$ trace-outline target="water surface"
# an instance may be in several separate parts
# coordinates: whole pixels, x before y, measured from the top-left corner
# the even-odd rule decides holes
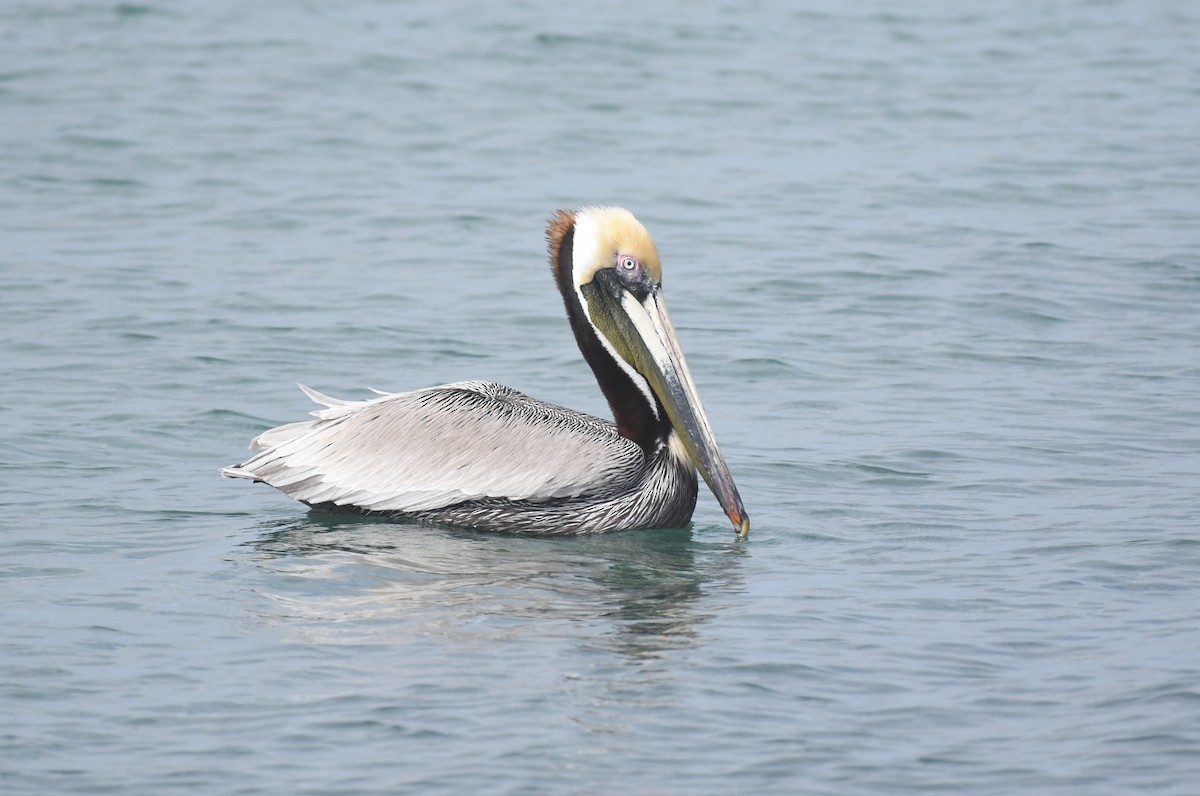
[[[0,353],[0,606],[0,785],[6,793],[971,793],[1191,793],[1200,777],[1200,540],[1196,494],[1200,481],[1200,149],[1200,15],[1186,2],[1019,2],[1002,8],[779,2],[697,8],[690,4],[393,4],[364,0],[333,7],[288,3],[9,3],[0,10]],[[703,494],[691,529],[544,541],[310,515],[270,489],[216,477],[257,432],[310,410],[295,382],[343,397],[481,377],[599,415],[606,408],[572,341],[544,259],[543,225],[553,210],[595,203],[628,205],[657,236],[674,323],[754,524],[749,542],[738,544],[713,498]]]

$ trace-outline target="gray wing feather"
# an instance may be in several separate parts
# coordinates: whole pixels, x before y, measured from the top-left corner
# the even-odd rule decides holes
[[[384,393],[366,401],[342,401],[301,387],[314,401],[328,407],[312,413],[318,420],[284,425],[261,434],[250,447],[261,452],[243,464],[222,470],[225,475],[264,481],[306,504],[330,503],[380,511],[420,512],[480,498],[539,500],[603,494],[630,486],[645,465],[639,446],[619,436],[611,422],[535,400],[505,386],[484,382],[464,382],[405,393]]]

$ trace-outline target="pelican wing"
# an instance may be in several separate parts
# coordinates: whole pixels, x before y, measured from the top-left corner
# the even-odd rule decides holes
[[[505,386],[483,382],[465,382],[403,393],[384,393],[365,401],[342,401],[301,387],[314,401],[328,407],[312,413],[318,420],[284,425],[261,434],[250,447],[261,451],[243,464],[221,470],[224,475],[263,481],[304,502],[353,506],[374,511],[420,512],[476,499],[546,500],[606,493],[629,486],[641,473],[646,459],[638,445],[618,435],[611,422],[535,400]]]

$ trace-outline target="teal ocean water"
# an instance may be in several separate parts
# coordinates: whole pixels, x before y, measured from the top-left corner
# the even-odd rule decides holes
[[[1186,2],[840,3],[430,3],[14,2],[0,4],[0,783],[4,794],[715,793],[1195,794],[1200,775],[1200,9]],[[545,261],[543,227],[554,209],[606,203],[628,206],[650,227],[664,258],[666,296],[702,397],[753,521],[744,544],[705,491],[690,529],[542,541],[314,515],[266,487],[218,478],[255,433],[310,410],[296,382],[345,398],[476,377],[600,415],[606,408],[574,344]]]

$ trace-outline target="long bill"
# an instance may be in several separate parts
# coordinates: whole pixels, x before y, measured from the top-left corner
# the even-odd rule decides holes
[[[612,332],[631,365],[645,378],[660,401],[694,465],[702,476],[740,536],[745,537],[749,529],[749,519],[703,408],[661,294],[661,288],[657,287],[640,301],[629,291],[620,291],[620,308],[605,319],[603,332]]]

